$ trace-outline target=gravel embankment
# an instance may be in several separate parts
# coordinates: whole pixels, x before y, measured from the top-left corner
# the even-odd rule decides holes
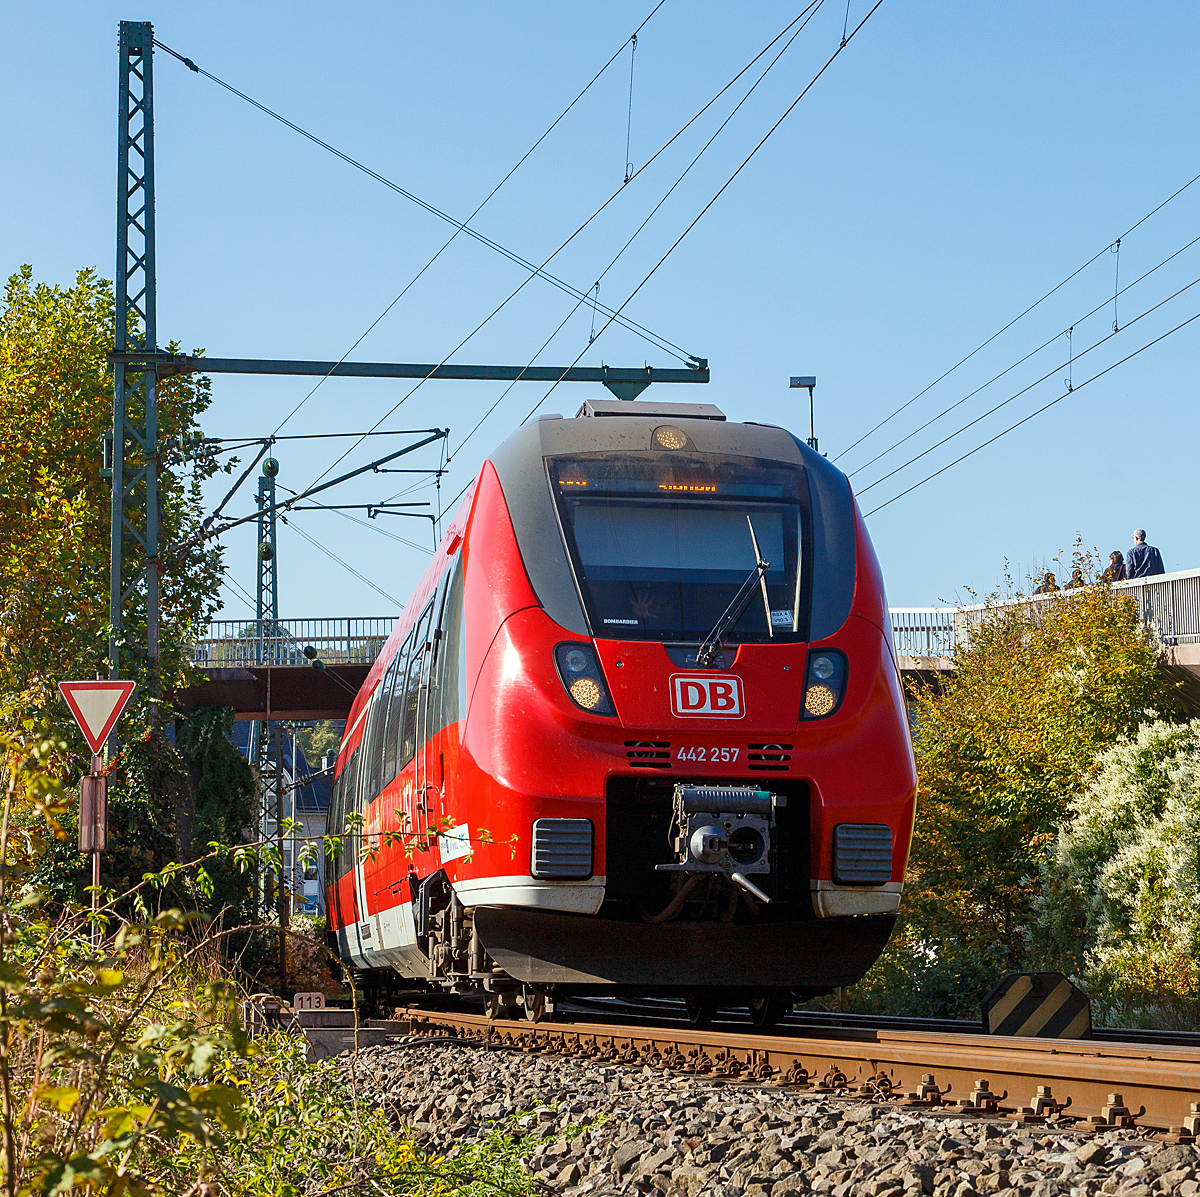
[[[623,1192],[632,1197],[789,1197],[811,1193],[845,1197],[968,1197],[999,1192],[1018,1197],[1086,1197],[1098,1193],[1140,1197],[1163,1193],[1194,1197],[1200,1192],[1200,1151],[1149,1141],[1138,1130],[1083,1131],[1023,1126],[864,1101],[806,1095],[801,1091],[502,1050],[425,1043],[364,1049],[354,1068],[370,1099],[385,1107],[398,1124],[411,1126],[421,1146],[443,1152],[501,1130],[520,1138],[526,1166],[543,1188],[575,1197]]]

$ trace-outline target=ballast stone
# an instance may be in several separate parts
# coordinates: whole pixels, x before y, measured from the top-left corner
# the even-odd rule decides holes
[[[1200,1197],[1200,1154],[1188,1145],[1166,1146],[1144,1140],[1136,1129],[1109,1130],[1085,1137],[1047,1128],[1034,1129],[851,1100],[833,1101],[814,1095],[570,1059],[447,1045],[373,1047],[338,1062],[361,1083],[364,1097],[412,1134],[419,1147],[435,1154],[454,1153],[500,1129],[517,1141],[523,1163],[543,1197],[811,1197],[1107,1197]]]

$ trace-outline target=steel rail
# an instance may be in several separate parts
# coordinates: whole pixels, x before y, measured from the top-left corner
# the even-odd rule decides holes
[[[1072,1040],[1046,1040],[859,1028],[828,1031],[824,1038],[720,1030],[575,1021],[535,1022],[491,1020],[484,1015],[408,1007],[396,1009],[394,1020],[373,1023],[406,1034],[451,1034],[488,1046],[579,1057],[604,1062],[657,1067],[717,1078],[783,1085],[820,1095],[849,1096],[940,1110],[956,1116],[994,1115],[1059,1126],[1134,1126],[1165,1131],[1175,1141],[1191,1142],[1198,1128],[1200,1089],[1200,1048]]]
[[[783,1033],[808,1034],[813,1030],[872,1029],[977,1035],[987,1034],[980,1020],[867,1014],[799,1009],[787,1015],[782,1022]],[[686,1009],[683,1001],[672,999],[594,999],[576,996],[560,1006],[560,1011],[585,1014],[602,1021],[619,1021],[632,1019],[687,1020]],[[1152,1030],[1093,1026],[1088,1038],[1092,1041],[1114,1042],[1130,1045],[1158,1045],[1200,1048],[1200,1031]],[[715,1018],[721,1022],[741,1022],[745,1028],[745,1007],[722,1007]],[[726,1017],[726,1011],[738,1011],[740,1016]]]

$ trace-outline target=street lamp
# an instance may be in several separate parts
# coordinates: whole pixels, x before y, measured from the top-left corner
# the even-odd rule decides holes
[[[815,376],[790,376],[790,388],[808,388],[810,400],[810,435],[806,442],[814,451],[818,451],[818,442],[815,436],[814,421],[814,409],[813,396],[817,380]]]

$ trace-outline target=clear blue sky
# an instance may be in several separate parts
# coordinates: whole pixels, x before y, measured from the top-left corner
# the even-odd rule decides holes
[[[834,457],[1199,172],[1200,9],[1185,3],[885,3],[626,311],[712,365],[712,385],[654,396],[718,402],[730,416],[807,428],[806,393],[787,390],[789,374],[816,373],[819,442]],[[85,264],[113,273],[117,20],[151,19],[160,40],[441,208],[465,217],[654,6],[653,1],[580,4],[47,3],[8,8],[0,64],[6,83],[6,186],[0,190],[0,264],[6,275],[28,261],[39,279],[66,283]],[[220,356],[337,358],[346,351],[448,235],[448,227],[160,53],[156,57],[160,334]],[[1193,518],[1197,321],[869,519],[894,605],[926,605],[994,587],[1008,561],[1025,573],[1082,537],[1106,554],[1142,524],[1172,569],[1200,565],[1200,533]],[[860,498],[865,512],[1063,392],[1065,336],[875,464],[869,459],[1075,321],[1076,354],[1109,332],[1112,296],[1117,258],[1109,254],[843,458],[858,490],[1046,372],[1052,378]],[[623,181],[630,60],[628,49],[475,221],[480,231],[538,261]],[[798,5],[666,1],[638,39],[630,157],[637,166],[800,10]],[[621,303],[837,46],[846,12],[843,0],[829,1],[605,280],[600,299]],[[524,277],[517,267],[462,237],[352,354],[363,360],[440,361]],[[455,456],[442,493],[448,500],[545,393],[545,385],[518,385],[469,441],[462,440],[504,388],[500,384],[439,382],[420,387],[385,427],[451,426]],[[585,290],[730,109],[727,96],[550,267]],[[280,562],[283,616],[392,613],[397,607],[285,528]],[[455,361],[526,364],[574,303],[536,279],[456,355]],[[406,598],[427,557],[335,514],[303,513],[295,523],[397,600]],[[312,381],[217,376],[206,431],[222,437],[270,433]],[[284,432],[368,428],[410,388],[403,382],[338,380],[321,386]],[[1121,243],[1122,286],[1200,234],[1200,182]],[[1075,385],[1200,310],[1200,284],[1074,363]],[[1120,298],[1121,324],[1200,275],[1199,244]],[[586,352],[581,364],[676,365],[666,354],[613,327]],[[281,481],[299,489],[322,472],[347,442],[301,442],[280,446]],[[538,361],[566,365],[587,345],[592,312],[580,308]],[[231,534],[227,556],[236,582],[253,592],[253,534]],[[400,489],[404,477],[377,477],[343,487],[342,502],[379,501]],[[542,409],[571,415],[593,388],[561,386]],[[426,544],[420,521],[391,519],[385,528]],[[350,465],[383,451],[379,439],[354,450]],[[227,589],[228,615],[245,615],[246,602]],[[868,5],[850,0],[851,28]]]

